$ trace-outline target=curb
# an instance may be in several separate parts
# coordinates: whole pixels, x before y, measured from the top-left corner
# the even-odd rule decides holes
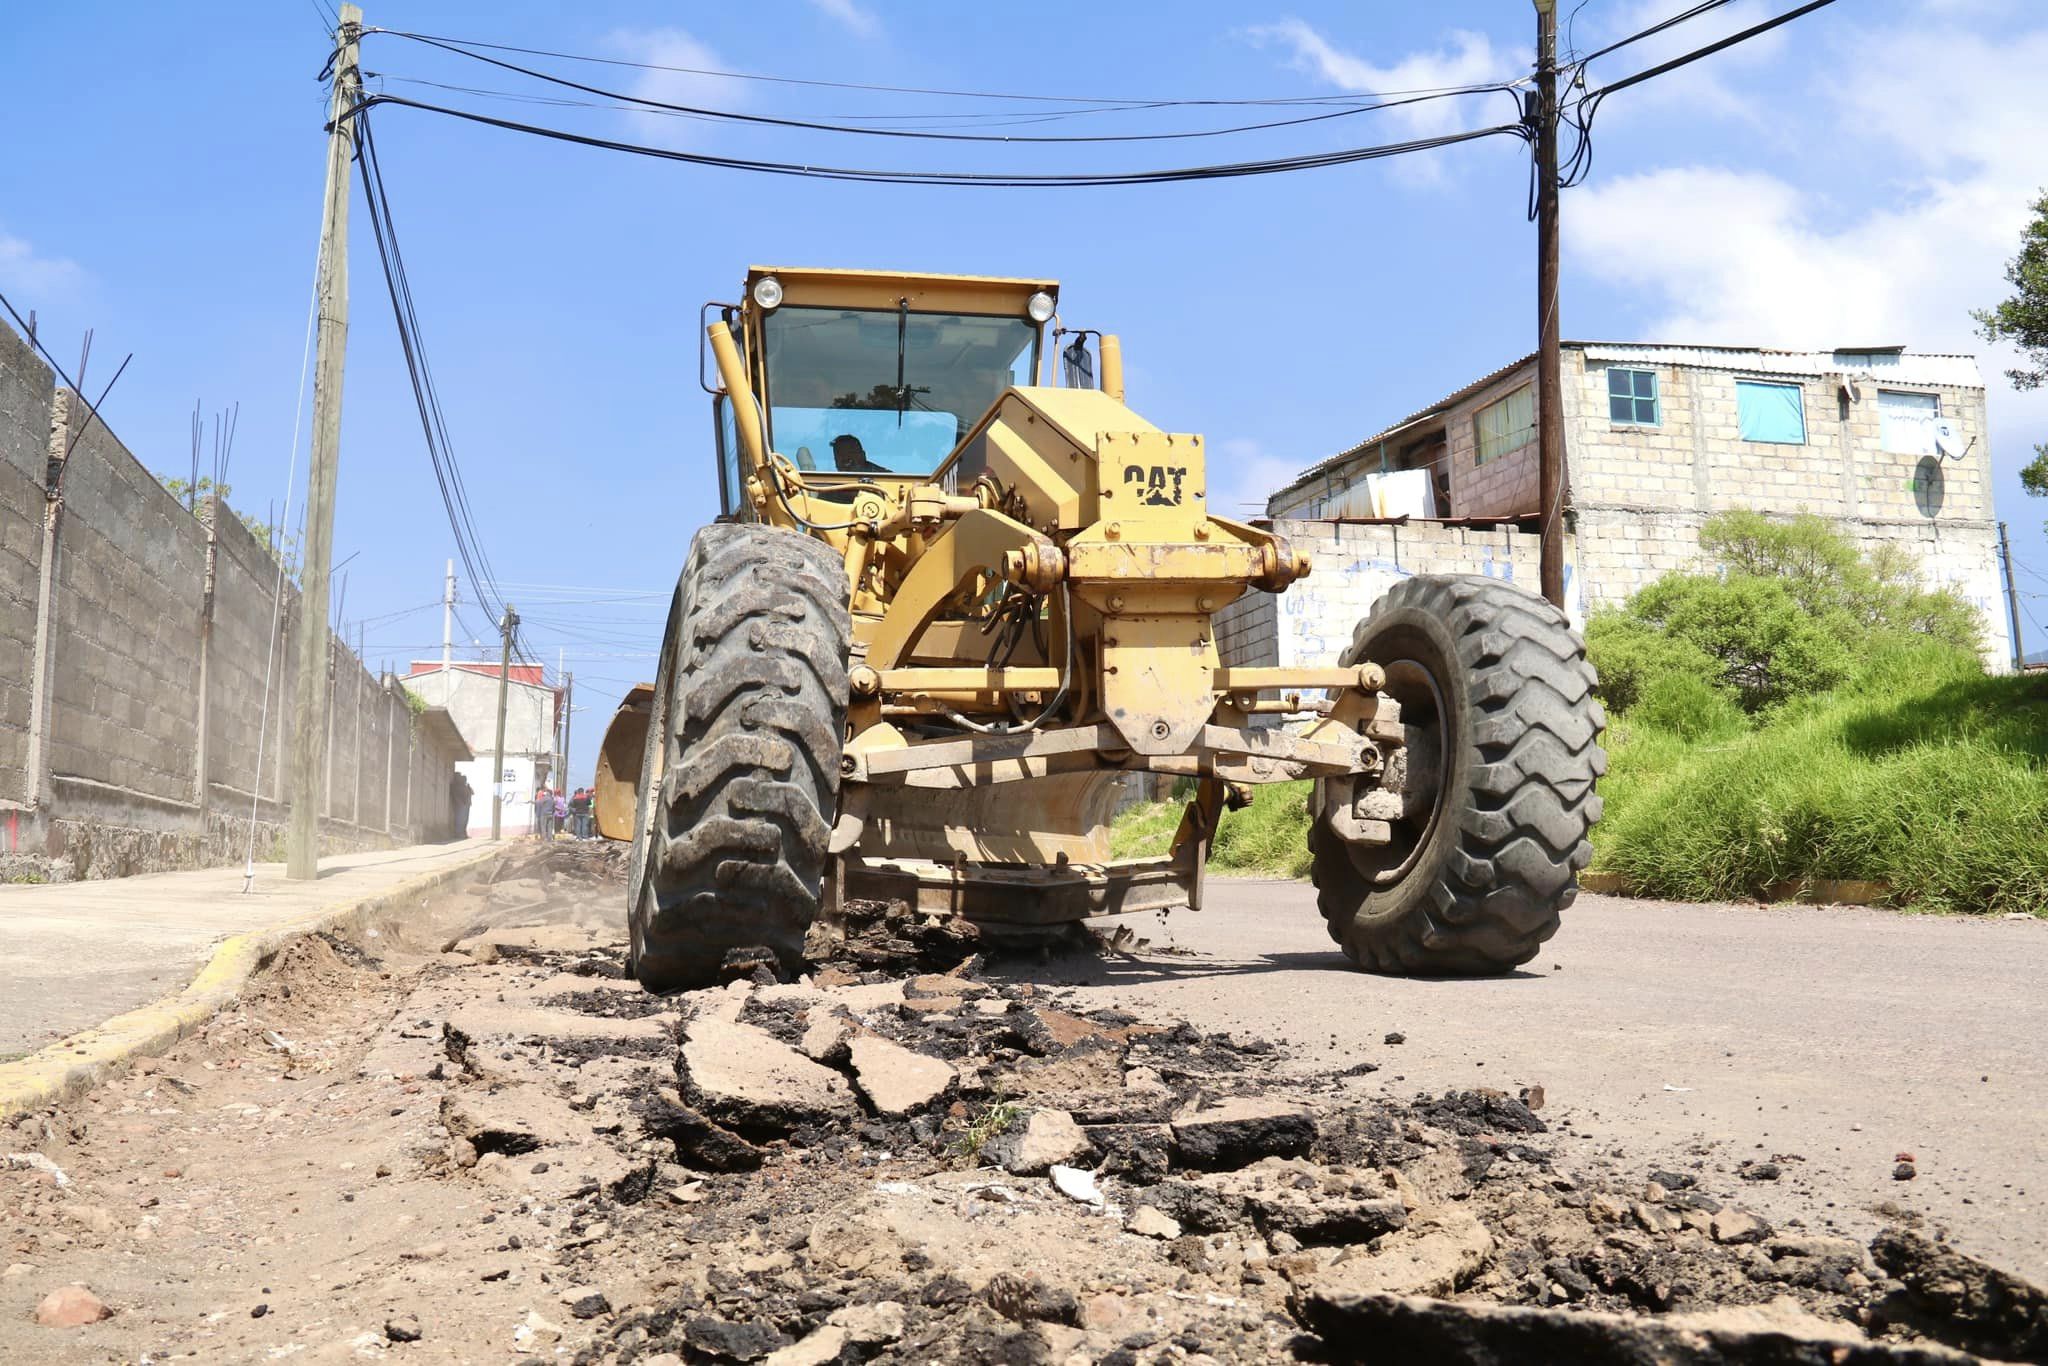
[[[272,926],[231,936],[219,944],[186,987],[0,1066],[0,1121],[68,1099],[98,1084],[131,1058],[162,1053],[238,997],[243,987],[290,939],[304,934],[357,926],[394,905],[437,891],[502,856],[506,847],[496,844],[459,863],[425,873],[381,891],[320,908]]]
[[[1765,904],[1789,904],[1858,906],[1884,908],[1890,905],[1891,888],[1889,883],[1879,880],[1825,879],[1793,879],[1770,884],[1761,900]],[[1579,889],[1592,893],[1630,898],[1645,897],[1623,873],[1604,870],[1589,870],[1578,873]]]

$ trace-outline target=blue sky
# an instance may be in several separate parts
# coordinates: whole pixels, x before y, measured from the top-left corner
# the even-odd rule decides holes
[[[388,106],[372,114],[435,373],[484,544],[536,656],[578,674],[575,772],[587,775],[609,706],[630,681],[650,675],[665,599],[692,531],[715,511],[707,400],[694,382],[698,304],[732,296],[748,263],[867,265],[1061,278],[1066,320],[1123,334],[1132,406],[1166,428],[1206,432],[1227,466],[1217,504],[1251,504],[1302,467],[1533,345],[1533,249],[1521,145],[1504,138],[1390,162],[1270,178],[1122,189],[1002,191],[864,186],[741,175],[571,148]],[[2048,183],[2039,72],[2048,69],[2048,14],[2029,0],[1843,0],[1766,38],[1610,100],[1599,114],[1591,179],[1564,198],[1566,336],[1804,346],[1888,342],[1979,353],[1990,384],[1997,492],[2036,620],[2048,622],[2048,503],[2023,498],[2014,472],[2048,431],[2048,399],[2011,393],[1967,313],[1998,298],[2029,199]],[[105,409],[111,427],[154,469],[185,468],[191,406],[241,402],[233,501],[258,513],[283,499],[319,216],[325,39],[315,0],[199,7],[77,2],[15,13],[0,59],[11,133],[0,155],[0,284],[69,367],[83,328],[95,328],[92,391],[128,351],[136,356]],[[861,0],[766,0],[744,7],[637,3],[464,5],[410,0],[368,6],[371,25],[657,63],[887,85],[1120,97],[1293,98],[1513,79],[1527,73],[1534,20],[1526,0],[1337,4],[1274,0],[1086,7],[1061,31],[1046,7]],[[1504,95],[1428,104],[1240,137],[1098,148],[938,147],[455,95],[412,80],[539,94],[531,83],[388,36],[371,36],[364,57],[385,90],[621,138],[731,155],[858,165],[1041,170],[1176,165],[1394,140],[1511,119]],[[438,654],[439,591],[450,542],[419,434],[357,188],[337,554],[350,560],[346,618],[367,620],[371,666]],[[548,63],[572,77],[669,100],[801,117],[987,113],[1010,107]],[[1744,1],[1595,65],[1596,84],[1790,6]],[[1582,51],[1683,8],[1681,0],[1586,0],[1570,32]],[[1109,114],[1018,128],[1052,133],[1224,125],[1242,112],[1226,108],[1173,115]],[[463,641],[491,628],[466,584]]]

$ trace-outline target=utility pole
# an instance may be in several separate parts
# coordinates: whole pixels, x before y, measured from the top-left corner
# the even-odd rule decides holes
[[[326,786],[321,780],[328,715],[328,604],[346,335],[348,322],[347,235],[352,145],[350,115],[360,95],[358,47],[363,13],[356,4],[344,3],[340,8],[334,60],[318,280],[318,326],[311,461],[306,518],[292,760],[292,808],[287,840],[287,877],[303,880],[318,877],[319,810]]]
[[[1537,402],[1539,473],[1540,585],[1543,596],[1555,606],[1564,607],[1562,498],[1564,441],[1561,371],[1561,337],[1558,304],[1559,278],[1559,192],[1557,167],[1556,24],[1555,0],[1534,0],[1538,23],[1534,129],[1537,188],[1538,292],[1539,338],[1537,365]]]
[[[2016,672],[2024,671],[2026,658],[2022,640],[2020,616],[2006,525],[2002,520],[1998,525],[2000,554],[2003,564],[2010,625],[2014,666]]]
[[[444,690],[449,687],[448,679],[452,666],[452,647],[453,609],[455,597],[455,584],[454,563],[452,557],[446,561],[444,588],[443,654],[442,659],[443,684]]]
[[[501,672],[497,711],[491,826],[491,836],[494,841],[501,837],[505,746],[509,689],[509,669],[513,638],[520,619],[508,602],[501,625]]]
[[[566,742],[563,732],[567,714],[567,675],[565,669],[565,648],[558,648],[557,676],[565,681],[560,692],[560,705],[551,730],[551,741],[554,747],[552,762],[553,786],[558,790],[562,789],[564,776],[566,772]]]
[[[561,745],[558,763],[558,771],[562,776],[558,778],[558,784],[566,778],[569,762],[570,732],[573,692],[573,673],[565,673],[562,699],[561,736]]]

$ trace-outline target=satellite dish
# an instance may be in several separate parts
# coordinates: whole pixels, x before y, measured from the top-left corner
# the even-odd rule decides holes
[[[1960,459],[1968,449],[1954,420],[1949,418],[1936,418],[1933,423],[1933,427],[1937,452],[1945,458]]]

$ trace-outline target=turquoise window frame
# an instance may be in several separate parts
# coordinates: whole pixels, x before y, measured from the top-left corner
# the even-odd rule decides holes
[[[1615,425],[1657,427],[1661,425],[1661,414],[1658,378],[1656,371],[1629,367],[1610,367],[1607,372],[1610,419]]]

